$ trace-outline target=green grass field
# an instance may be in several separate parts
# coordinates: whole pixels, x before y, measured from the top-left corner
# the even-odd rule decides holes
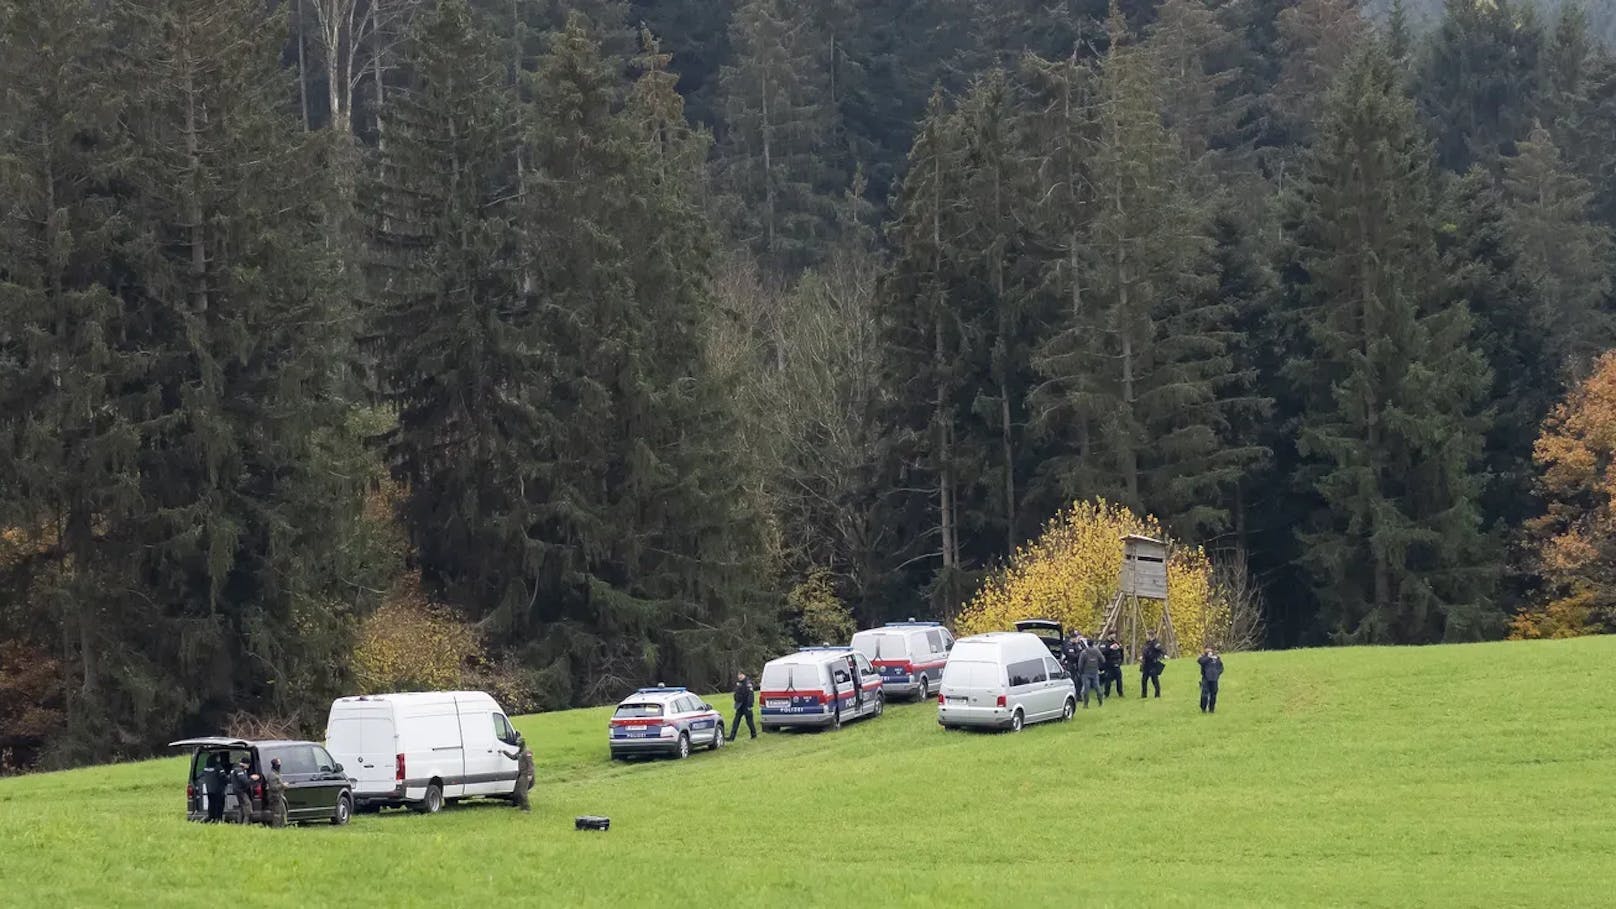
[[[904,705],[835,733],[769,735],[683,761],[612,764],[603,744],[607,710],[574,711],[519,720],[539,759],[535,812],[526,816],[503,804],[465,804],[429,818],[401,812],[358,816],[350,826],[276,830],[190,824],[183,820],[183,763],[165,760],[0,781],[0,906],[487,906],[493,902],[542,906],[1053,906],[1058,905],[1609,906],[1616,897],[1616,638],[1412,649],[1344,649],[1230,656],[1218,715],[1198,713],[1192,663],[1170,664],[1163,699],[1139,702],[1132,671],[1128,698],[1014,735],[941,731],[932,704]],[[571,819],[588,812],[612,817],[610,833],[576,833]]]

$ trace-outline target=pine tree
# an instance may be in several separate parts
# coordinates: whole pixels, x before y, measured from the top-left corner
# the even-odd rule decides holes
[[[738,238],[776,272],[788,275],[816,262],[833,228],[833,200],[847,184],[851,171],[837,155],[834,142],[840,128],[830,94],[827,46],[801,5],[780,0],[743,0],[736,9],[730,38],[735,64],[724,67],[721,77],[724,118],[718,162],[719,182],[730,198],[723,213]]]
[[[1545,38],[1531,5],[1519,6],[1507,0],[1445,0],[1444,20],[1431,41],[1419,83],[1421,105],[1434,128],[1438,164],[1460,174],[1477,162],[1492,169],[1500,156],[1514,154],[1514,144],[1528,133],[1540,93],[1540,59]]]
[[[926,490],[907,503],[894,504],[903,525],[916,528],[910,544],[893,555],[902,564],[931,563],[935,553],[937,568],[925,578],[939,613],[951,616],[960,604],[965,578],[958,500],[963,479],[959,446],[962,337],[952,300],[957,273],[952,244],[959,232],[964,192],[958,180],[963,155],[956,118],[939,91],[933,95],[911,151],[889,230],[894,262],[882,282],[882,330],[888,350],[886,384],[894,398],[887,443],[904,487]]]
[[[1533,321],[1548,332],[1549,354],[1558,365],[1578,375],[1590,360],[1611,345],[1615,328],[1603,306],[1611,287],[1612,229],[1590,222],[1588,215],[1593,196],[1587,182],[1568,171],[1549,132],[1539,125],[1519,146],[1517,155],[1504,159],[1502,189],[1507,208],[1506,227],[1519,259],[1519,264],[1539,303]]]
[[[90,2],[27,2],[0,7],[0,169],[0,307],[0,522],[33,556],[19,559],[0,581],[9,596],[33,614],[13,617],[16,638],[28,632],[38,646],[48,647],[72,680],[65,700],[72,729],[90,728],[104,708],[105,619],[123,614],[121,570],[133,567],[133,552],[105,536],[105,515],[125,516],[138,507],[140,430],[123,398],[142,370],[139,352],[120,342],[118,300],[112,288],[112,259],[128,232],[112,183],[120,177],[124,148],[117,142],[115,114],[124,96],[104,68],[94,64],[111,49],[106,19],[93,13]],[[37,601],[47,578],[58,578],[57,603]]]
[[[1304,488],[1318,496],[1319,512],[1298,536],[1328,631],[1345,640],[1412,642],[1479,637],[1497,625],[1477,507],[1478,478],[1474,472],[1483,426],[1476,413],[1490,377],[1470,338],[1470,316],[1462,305],[1447,305],[1439,290],[1429,153],[1394,64],[1377,45],[1356,53],[1331,92],[1295,198],[1293,281],[1312,345],[1293,362],[1292,374],[1311,396],[1299,436]]]
[[[394,97],[391,130],[381,158],[372,214],[373,258],[370,279],[381,326],[380,355],[385,386],[399,417],[393,457],[409,491],[405,512],[425,575],[450,602],[474,606],[475,614],[509,611],[527,603],[533,591],[524,578],[537,570],[540,556],[524,531],[532,519],[522,492],[533,480],[527,458],[545,435],[551,354],[540,301],[532,291],[513,150],[524,122],[502,91],[504,64],[489,53],[498,44],[477,26],[464,0],[448,0],[418,20],[404,50],[408,68]]]

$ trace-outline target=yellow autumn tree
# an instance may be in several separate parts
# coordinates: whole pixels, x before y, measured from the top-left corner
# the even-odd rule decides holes
[[[361,693],[419,690],[457,689],[485,659],[476,629],[446,608],[432,602],[421,589],[418,576],[411,574],[400,579],[381,605],[363,621],[353,659],[354,676]]]
[[[1099,633],[1106,609],[1117,593],[1122,563],[1122,536],[1135,533],[1166,540],[1162,527],[1154,518],[1137,516],[1129,509],[1100,500],[1092,502],[1077,502],[1051,520],[1039,538],[1018,550],[1006,566],[989,577],[962,612],[955,626],[961,635],[1009,629],[1020,619],[1045,618],[1060,621],[1066,628]],[[1169,548],[1169,608],[1182,652],[1208,644],[1226,647],[1230,623],[1230,604],[1223,588],[1215,583],[1211,563],[1201,548],[1174,544]],[[1161,603],[1141,600],[1145,623],[1154,629],[1161,620]]]
[[[1538,487],[1546,504],[1544,515],[1528,523],[1525,532],[1548,594],[1543,601],[1514,618],[1511,637],[1518,638],[1568,637],[1616,631],[1616,457],[1616,351],[1610,351],[1598,360],[1593,371],[1550,415],[1534,448],[1534,460],[1540,471]]]

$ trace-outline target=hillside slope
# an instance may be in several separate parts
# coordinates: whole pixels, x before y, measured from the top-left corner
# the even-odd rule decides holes
[[[221,906],[292,905],[395,906],[526,904],[545,906],[1242,905],[1607,905],[1616,882],[1616,638],[1412,649],[1345,649],[1230,656],[1219,714],[1199,715],[1189,662],[1169,665],[1163,699],[1141,703],[1135,696],[1015,735],[942,732],[931,704],[904,706],[836,733],[772,735],[679,762],[612,765],[603,745],[606,710],[576,711],[520,721],[540,758],[535,813],[525,816],[503,805],[465,806],[428,818],[397,812],[356,818],[351,827],[272,830],[186,824],[182,819],[183,765],[169,760],[0,781],[0,902],[9,905]],[[575,833],[571,818],[585,812],[611,815],[610,833]]]

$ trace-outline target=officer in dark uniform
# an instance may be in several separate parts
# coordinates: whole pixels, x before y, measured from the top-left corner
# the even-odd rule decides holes
[[[756,739],[757,733],[753,717],[754,691],[752,684],[745,673],[741,671],[738,675],[733,694],[735,716],[730,728],[729,740],[733,742],[737,738],[741,722],[744,718],[752,739]]]
[[[1062,643],[1062,659],[1066,666],[1067,671],[1075,675],[1078,673],[1078,657],[1081,650],[1080,637],[1078,632],[1074,630],[1070,634],[1067,640]]]
[[[1106,641],[1103,648],[1104,658],[1104,676],[1102,682],[1103,693],[1107,696],[1111,696],[1113,684],[1117,696],[1121,697],[1123,689],[1123,669],[1125,658],[1125,652],[1113,633]]]
[[[1149,687],[1154,685],[1154,697],[1161,697],[1159,678],[1164,668],[1165,651],[1153,634],[1148,640],[1142,652],[1140,664],[1141,678],[1141,699],[1145,698]]]
[[[269,769],[264,775],[266,807],[270,817],[270,826],[281,829],[287,825],[287,807],[285,797],[285,785],[281,775],[281,762],[279,758],[272,758]]]
[[[1206,648],[1198,660],[1201,670],[1201,692],[1200,707],[1203,713],[1214,713],[1217,701],[1220,678],[1224,667],[1220,656],[1214,648]]]
[[[534,786],[536,777],[532,752],[526,745],[525,738],[518,734],[514,752],[501,752],[505,757],[517,761],[518,771],[513,792],[513,802],[521,811],[531,811],[530,790]]]
[[[220,751],[209,755],[207,760],[199,774],[199,783],[205,797],[206,823],[217,823],[223,820],[225,796],[228,786],[229,771],[226,755]]]
[[[249,758],[242,758],[230,775],[230,791],[236,798],[236,821],[244,825],[252,822],[252,798],[253,776],[251,772]]]

